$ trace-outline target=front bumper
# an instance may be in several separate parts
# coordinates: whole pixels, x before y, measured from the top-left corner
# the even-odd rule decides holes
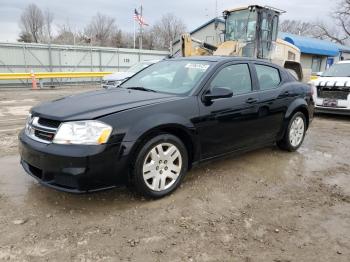
[[[333,107],[331,106],[324,106],[324,99],[326,99],[327,98],[322,98],[316,97],[315,109],[315,113],[337,114],[340,115],[350,115],[350,97],[349,95],[347,100],[343,99],[338,99],[337,101],[337,105]]]
[[[120,144],[92,145],[68,145],[46,144],[35,141],[25,135],[23,131],[19,135],[19,150],[21,158],[21,163],[26,172],[37,180],[43,185],[60,190],[73,193],[82,193],[96,191],[114,187],[125,180],[127,172],[127,155],[125,155],[125,147]]]

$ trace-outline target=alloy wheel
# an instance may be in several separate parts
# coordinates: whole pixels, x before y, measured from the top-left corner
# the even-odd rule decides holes
[[[303,118],[299,116],[295,118],[291,125],[289,135],[289,139],[292,146],[295,147],[299,146],[303,139],[304,135],[305,128],[305,124]]]
[[[143,178],[146,184],[151,190],[158,191],[162,191],[166,190],[172,186],[177,180],[181,172],[182,166],[182,157],[179,149],[174,144],[170,143],[160,143],[152,148],[147,154],[143,164]]]

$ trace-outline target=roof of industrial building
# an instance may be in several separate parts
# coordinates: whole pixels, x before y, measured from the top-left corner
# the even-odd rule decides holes
[[[339,55],[340,46],[335,43],[329,41],[323,40],[307,37],[296,35],[288,33],[280,32],[279,37],[288,42],[298,47],[302,53],[319,55],[328,56],[335,56]]]
[[[190,32],[191,35],[211,24],[214,23],[218,23],[225,24],[225,21],[223,19],[219,18],[214,18],[212,19],[198,27]],[[178,40],[175,40],[173,44],[178,44],[176,43],[180,42],[180,39],[176,39]]]
[[[226,22],[222,19],[218,18],[214,18],[212,19],[200,26],[190,32],[190,34],[192,34],[200,30],[213,23],[219,23],[223,24]]]
[[[346,53],[350,53],[350,47],[348,46],[343,45],[339,44],[338,43],[339,50]]]

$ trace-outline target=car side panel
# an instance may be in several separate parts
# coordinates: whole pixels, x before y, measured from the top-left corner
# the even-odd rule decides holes
[[[288,125],[290,119],[296,111],[300,111],[306,114],[306,118],[308,119],[309,124],[310,124],[313,118],[314,110],[314,102],[310,93],[309,95],[309,89],[307,85],[301,83],[295,82],[297,83],[293,83],[294,87],[294,89],[296,92],[295,97],[293,97],[293,100],[289,104],[285,114],[284,117],[283,123],[277,136],[277,140],[282,138],[285,132]]]
[[[146,106],[139,108],[113,114],[101,118],[99,119],[113,126],[114,130],[110,140],[113,143],[130,143],[138,144],[139,140],[143,138],[145,134],[149,133],[151,131],[164,128],[178,128],[185,132],[191,139],[197,152],[199,150],[196,136],[197,136],[195,124],[198,118],[199,112],[197,101],[195,95],[174,101],[153,105]],[[129,150],[133,150],[133,146]],[[200,159],[193,159],[196,161]],[[195,155],[199,158],[198,154]]]
[[[278,88],[269,90],[261,91],[259,94],[259,110],[261,125],[261,129],[260,129],[262,137],[266,140],[275,140],[283,124],[287,110],[294,99],[298,96],[298,92],[288,83],[282,83]]]

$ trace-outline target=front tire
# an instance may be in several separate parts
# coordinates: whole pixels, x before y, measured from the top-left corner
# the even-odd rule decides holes
[[[302,144],[305,137],[306,129],[306,120],[305,115],[301,112],[296,112],[290,120],[285,134],[282,140],[278,141],[277,144],[281,149],[286,150],[292,152],[297,150]]]
[[[181,140],[175,136],[168,134],[161,134],[151,139],[143,144],[137,154],[133,171],[133,183],[137,191],[144,196],[154,198],[160,198],[169,194],[175,190],[180,184],[188,168],[188,154],[186,148]]]

